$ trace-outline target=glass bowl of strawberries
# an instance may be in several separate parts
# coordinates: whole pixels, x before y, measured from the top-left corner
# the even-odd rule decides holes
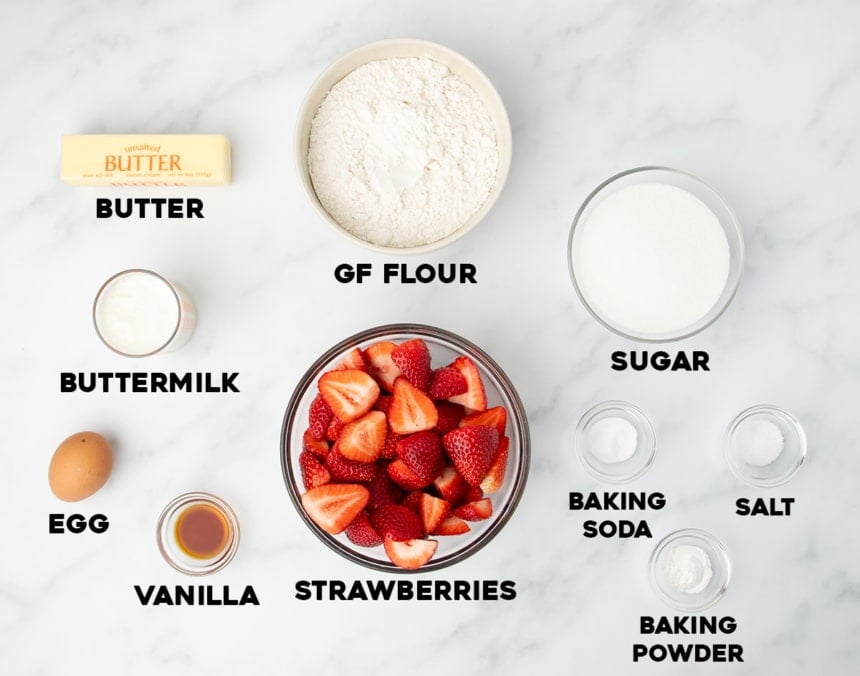
[[[342,556],[369,568],[389,572],[420,572],[444,568],[466,558],[486,545],[510,519],[522,495],[529,469],[529,432],[523,405],[505,373],[484,351],[458,335],[435,327],[417,324],[391,324],[362,331],[327,350],[305,373],[287,406],[281,436],[281,462],[286,486],[299,515],[317,537]]]

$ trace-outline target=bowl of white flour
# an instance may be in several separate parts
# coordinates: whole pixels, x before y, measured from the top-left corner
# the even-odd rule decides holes
[[[327,222],[352,241],[383,253],[412,254],[435,250],[465,235],[485,217],[502,191],[511,161],[511,130],[504,104],[488,78],[466,58],[441,45],[414,39],[391,39],[365,45],[336,60],[314,83],[301,106],[296,129],[296,151],[300,178],[314,206]]]

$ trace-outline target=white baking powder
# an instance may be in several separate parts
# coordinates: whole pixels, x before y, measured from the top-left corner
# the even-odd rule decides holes
[[[659,561],[659,571],[662,578],[667,584],[677,591],[692,594],[699,593],[706,588],[713,575],[710,558],[706,551],[696,545],[677,545],[663,552]]]
[[[574,241],[573,265],[578,285],[590,306],[611,325],[636,334],[663,334],[677,332],[693,325],[710,311],[722,294],[728,277],[730,257],[727,238],[717,216],[700,200],[688,191],[668,184],[644,183],[622,188],[600,200],[577,229]]]
[[[371,62],[354,70],[330,90],[312,122],[307,164],[318,199],[336,222],[354,235],[373,244],[392,247],[409,247],[432,243],[456,231],[470,219],[486,201],[495,182],[499,158],[493,119],[479,95],[462,79],[445,66],[429,58],[393,58]]]
[[[782,452],[784,445],[784,438],[782,432],[778,426],[770,420],[757,418],[743,420],[736,429],[732,438],[732,442],[736,449],[747,464],[760,467],[768,465],[775,461]]]
[[[611,416],[601,419],[590,425],[587,434],[587,445],[589,452],[601,462],[613,464],[626,461],[635,453],[638,443],[638,435],[635,426],[624,418]]]

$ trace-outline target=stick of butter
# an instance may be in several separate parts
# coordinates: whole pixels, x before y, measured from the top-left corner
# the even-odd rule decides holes
[[[137,134],[133,135],[63,135],[62,142],[61,180],[72,185],[112,186],[196,186],[225,185],[231,183],[231,158],[229,142],[225,135]]]

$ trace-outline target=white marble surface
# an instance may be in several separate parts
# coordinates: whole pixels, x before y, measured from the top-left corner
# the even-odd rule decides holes
[[[665,490],[669,505],[650,519],[656,536],[687,525],[711,530],[728,545],[736,571],[730,590],[713,612],[737,617],[744,665],[637,665],[635,673],[857,674],[860,627],[857,388],[860,371],[860,210],[857,197],[860,180],[860,6],[855,2],[393,2],[91,1],[4,3],[0,23],[0,270],[2,431],[0,485],[6,528],[0,561],[0,673],[7,674],[512,674],[617,674],[634,672],[630,657],[639,615],[668,613],[647,586],[646,565],[653,541],[589,541],[579,535],[583,516],[566,511],[567,491],[603,489],[585,475],[571,454],[571,432],[581,412],[604,398],[626,398],[649,411],[658,429],[659,455],[653,470],[629,488]],[[508,371],[529,411],[534,451],[530,482],[515,518],[490,546],[442,577],[515,579],[515,603],[313,603],[294,600],[297,578],[375,578],[327,551],[302,524],[287,497],[278,462],[278,436],[284,407],[298,378],[323,349],[357,330],[392,321],[418,321],[446,327],[482,345]],[[327,63],[364,42],[395,36],[423,37],[459,50],[486,71],[507,103],[514,131],[514,161],[506,190],[487,220],[461,242],[417,261],[476,263],[481,283],[473,287],[341,286],[331,276],[338,262],[395,260],[358,250],[324,225],[303,196],[292,163],[292,125],[303,94]],[[586,193],[610,174],[645,162],[676,166],[703,176],[728,198],[743,224],[749,257],[739,296],[715,326],[674,348],[708,349],[714,370],[706,374],[615,373],[608,368],[610,351],[635,347],[600,328],[579,305],[567,275],[565,248],[570,221]],[[88,315],[94,293],[106,276],[131,265],[151,267],[187,286],[198,304],[200,323],[193,341],[179,352],[132,365],[149,370],[240,371],[241,395],[72,395],[58,393],[59,371],[121,370],[131,365],[99,344]],[[58,181],[60,134],[123,131],[227,133],[234,146],[235,183],[227,189],[173,191],[72,188]],[[253,584],[262,600],[260,608],[142,608],[131,585],[193,582],[168,568],[155,548],[154,527],[160,508],[179,492],[207,489],[225,497],[240,514],[243,539],[237,559],[211,583]],[[791,484],[767,494],[745,489],[727,471],[719,452],[723,428],[740,409],[761,402],[781,403],[804,423],[810,442],[810,460]],[[118,458],[110,484],[78,508],[110,515],[106,535],[49,536],[46,514],[63,509],[45,482],[49,455],[64,436],[89,427],[114,439]],[[203,194],[207,219],[201,222],[95,220],[94,198],[109,195]],[[796,497],[795,514],[787,519],[741,519],[732,512],[735,497],[759,494]]]

